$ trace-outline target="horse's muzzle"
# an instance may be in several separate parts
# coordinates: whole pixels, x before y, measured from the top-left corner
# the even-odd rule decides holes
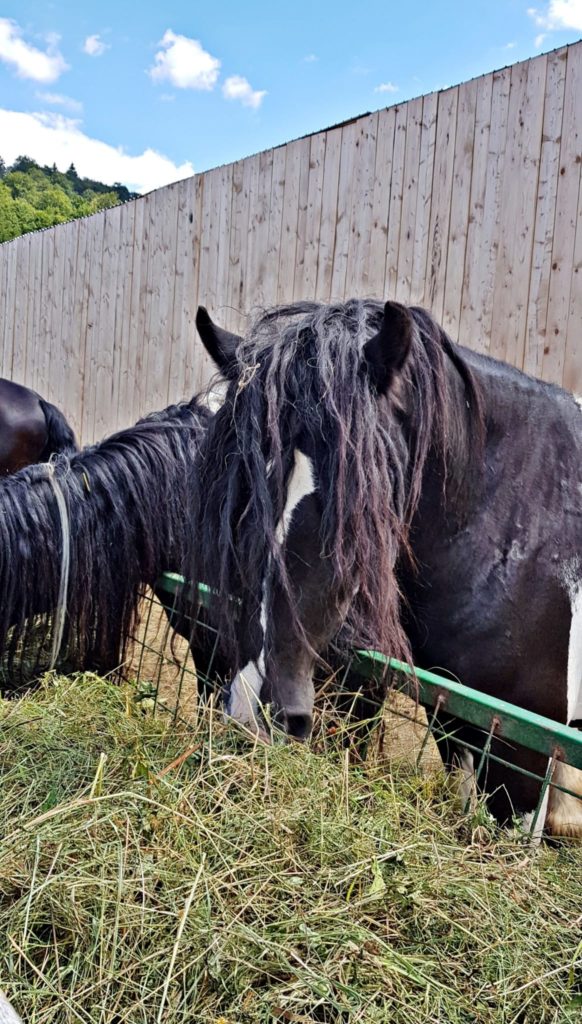
[[[301,709],[297,708],[285,708],[279,710],[276,717],[276,722],[277,726],[285,731],[287,735],[297,740],[304,742],[310,737],[313,726],[313,719],[312,714]]]

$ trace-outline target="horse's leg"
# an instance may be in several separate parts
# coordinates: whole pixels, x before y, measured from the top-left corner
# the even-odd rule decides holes
[[[582,838],[582,772],[559,761],[555,767],[552,781],[557,785],[573,792],[575,797],[552,786],[550,790],[547,820],[548,828],[552,835]],[[566,700],[567,706],[566,719],[571,726],[582,729],[582,592],[580,588],[571,598],[571,617],[568,644],[568,660],[566,686],[567,696]]]
[[[328,650],[325,660],[334,673],[337,688],[333,695],[333,706],[338,715],[339,720],[346,723],[347,728],[343,735],[344,746],[350,748],[358,760],[365,760],[371,736],[380,723],[388,685],[387,679],[379,680],[366,678],[359,673],[336,652]]]
[[[219,691],[227,673],[227,667],[218,649],[217,635],[211,624],[209,616],[205,608],[185,595],[179,595],[172,599],[168,595],[161,587],[154,587],[154,591],[163,606],[173,631],[187,641],[196,668],[197,686],[199,698],[205,703]]]
[[[546,823],[549,791],[540,802],[543,782],[548,768],[548,759],[543,755],[493,736],[488,753],[482,754],[488,734],[454,717],[440,713],[433,722],[433,734],[446,771],[460,771],[459,796],[463,813],[473,809],[478,794],[484,794],[487,808],[497,823],[503,826],[510,825],[517,819],[521,820],[522,828],[536,840],[541,839]],[[509,763],[511,768],[493,759],[499,758]],[[536,779],[525,773],[533,773]],[[427,711],[430,719],[430,707]]]
[[[582,771],[559,761],[555,767],[552,781],[558,786],[571,791],[576,797],[552,786],[550,791],[547,820],[548,828],[551,835],[582,838]],[[582,731],[582,684],[576,699],[571,701],[570,714],[570,725]]]

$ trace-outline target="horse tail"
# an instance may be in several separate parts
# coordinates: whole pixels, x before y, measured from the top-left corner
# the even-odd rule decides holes
[[[61,411],[51,403],[40,397],[39,402],[45,418],[47,433],[47,438],[45,446],[39,458],[40,462],[48,462],[51,456],[62,453],[73,454],[79,450],[73,430]]]

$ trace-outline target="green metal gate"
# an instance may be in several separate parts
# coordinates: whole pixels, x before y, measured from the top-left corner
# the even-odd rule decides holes
[[[556,765],[562,762],[582,771],[582,732],[471,688],[458,682],[371,651],[356,651],[350,660],[349,667],[364,679],[380,678],[389,670],[395,674],[396,687],[416,700],[427,709],[428,723],[418,756],[420,760],[431,735],[438,734],[440,714],[445,713],[481,730],[484,744],[470,748],[476,756],[475,782],[491,761],[503,765],[509,770],[530,776],[540,783],[540,795],[532,826],[533,830],[549,786],[556,786],[552,779]],[[184,686],[189,676],[196,681],[195,667],[187,664],[185,657],[178,666],[172,653],[163,653],[164,643],[169,633],[169,624],[164,620],[163,641],[149,642],[143,637],[138,640],[139,655],[134,674],[140,683],[148,683],[155,701],[159,696],[159,685],[165,663],[175,665],[176,672],[172,713],[179,716]],[[185,596],[192,600],[194,593],[183,577],[167,572],[159,581],[157,589],[159,596],[163,591],[164,605],[168,611],[176,610]],[[511,748],[515,744],[547,757],[547,770],[543,776],[528,771],[511,760]],[[210,625],[195,618],[191,627],[210,630],[213,652],[217,649],[218,637]],[[505,740],[508,756],[503,758],[491,751],[493,738]],[[209,587],[199,586],[195,602],[202,608],[208,603]],[[145,656],[148,652],[158,658],[155,671],[145,672]],[[150,596],[145,618],[145,635],[156,605]],[[579,794],[560,786],[556,787],[580,799]],[[212,676],[213,653],[208,665]],[[455,737],[447,736],[454,743]]]

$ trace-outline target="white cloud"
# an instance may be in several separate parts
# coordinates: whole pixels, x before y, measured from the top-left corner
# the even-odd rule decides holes
[[[199,41],[177,34],[168,28],[159,44],[161,48],[155,55],[155,64],[148,72],[155,82],[167,81],[179,88],[189,88],[209,91],[213,89],[218,79],[221,62],[204,50]]]
[[[81,102],[65,95],[57,93],[45,92],[40,92],[36,94],[38,99],[51,105],[61,106],[75,113],[81,113],[83,106]]]
[[[303,62],[308,63],[312,63],[317,62],[319,58],[316,54],[312,53],[310,53],[303,58]]]
[[[85,134],[81,129],[80,122],[55,113],[23,113],[0,108],[0,138],[2,142],[2,155],[8,165],[23,153],[41,164],[54,164],[64,172],[73,161],[80,176],[85,176],[111,184],[121,182],[134,191],[145,192],[193,174],[193,168],[190,162],[177,165],[163,155],[151,149],[134,156],[127,153],[120,147],[115,147]]]
[[[529,8],[527,12],[538,27],[548,32],[566,29],[571,29],[582,32],[582,0],[550,0],[545,9]],[[536,45],[540,45],[543,40],[543,35],[539,35],[536,40]]]
[[[84,53],[90,56],[95,57],[102,56],[110,46],[104,42],[103,42],[98,34],[94,34],[86,37],[82,48]]]
[[[43,83],[55,82],[68,67],[63,57],[57,48],[59,37],[53,34],[49,37],[47,50],[43,52],[25,41],[22,37],[22,30],[12,19],[0,18],[0,60],[15,68],[16,72],[19,77],[31,79]]]
[[[239,100],[243,105],[256,109],[260,106],[264,98],[267,94],[266,90],[253,90],[247,79],[242,76],[234,75],[227,78],[224,83],[222,88],[223,94],[226,99]]]
[[[374,91],[378,93],[395,93],[399,91],[399,87],[391,82],[389,80],[388,82],[382,83],[375,87]]]

